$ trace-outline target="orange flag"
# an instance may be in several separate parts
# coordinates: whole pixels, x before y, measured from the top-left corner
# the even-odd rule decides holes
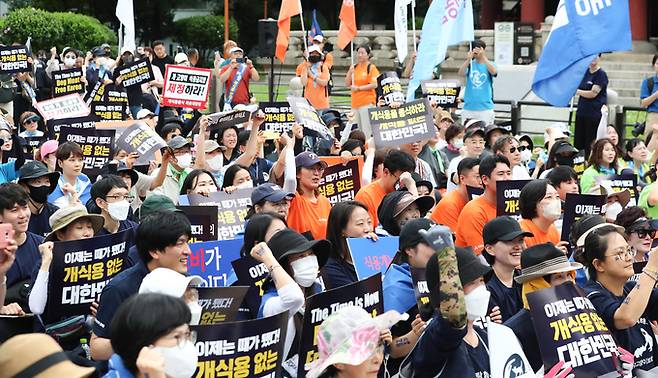
[[[339,17],[340,21],[340,24],[338,33],[337,44],[340,49],[344,49],[352,40],[356,36],[357,32],[356,20],[355,13],[354,0],[343,0]]]
[[[276,42],[276,51],[275,56],[282,62],[284,62],[285,56],[288,46],[290,31],[290,21],[292,17],[301,13],[301,5],[300,0],[283,0],[281,6],[277,22],[278,26],[278,32]]]

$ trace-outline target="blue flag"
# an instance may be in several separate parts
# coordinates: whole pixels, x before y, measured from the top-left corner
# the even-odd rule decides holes
[[[313,39],[316,35],[320,35],[324,37],[324,35],[317,20],[316,13],[316,9],[313,9],[312,23],[311,27],[308,32],[308,40],[309,38],[308,44],[311,45],[313,41]]]
[[[534,93],[550,104],[556,106],[567,106],[574,95],[589,65],[596,55],[604,52],[630,50],[632,46],[628,0],[599,0],[565,1],[561,0],[558,6],[550,35],[542,51],[533,81],[532,88]]]
[[[415,92],[421,81],[432,79],[432,74],[434,67],[445,59],[448,46],[458,44],[464,41],[472,41],[474,37],[473,10],[471,0],[433,0],[424,19],[432,22],[424,22],[423,25],[420,43],[418,47],[417,56],[412,75],[408,88],[407,101],[413,100]]]

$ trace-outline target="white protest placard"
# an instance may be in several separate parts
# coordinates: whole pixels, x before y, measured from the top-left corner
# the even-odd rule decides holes
[[[163,90],[163,106],[182,107],[197,109],[205,109],[207,105],[212,70],[208,69],[171,65],[167,65],[166,68]]]
[[[83,117],[88,115],[90,110],[79,93],[72,94],[38,102],[35,106],[45,120],[54,119],[60,119],[78,117]]]

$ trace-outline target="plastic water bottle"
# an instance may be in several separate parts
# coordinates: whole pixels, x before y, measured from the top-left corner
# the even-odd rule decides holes
[[[82,338],[81,337],[80,342],[81,347],[85,353],[85,357],[89,360],[91,360],[92,359],[91,354],[90,347],[88,343],[88,339],[86,338]]]

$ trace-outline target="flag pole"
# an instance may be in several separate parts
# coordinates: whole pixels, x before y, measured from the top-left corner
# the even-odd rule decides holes
[[[123,43],[123,23],[120,23],[119,32],[118,50],[120,51],[122,47]]]
[[[415,16],[415,0],[412,0],[411,7],[412,27],[413,45],[415,54],[417,51],[417,43]]]
[[[304,47],[304,51],[307,58],[308,56],[308,46],[306,33],[304,25],[302,4],[301,0],[298,1],[300,12],[299,17],[300,15],[300,20],[302,32],[302,38]]]
[[[350,56],[350,60],[351,64],[350,67],[354,67],[354,55],[353,57],[354,50],[353,46],[353,42],[351,39],[350,44],[350,50],[351,48]],[[354,80],[354,71],[353,69],[351,78],[352,86],[354,86],[355,85]]]

